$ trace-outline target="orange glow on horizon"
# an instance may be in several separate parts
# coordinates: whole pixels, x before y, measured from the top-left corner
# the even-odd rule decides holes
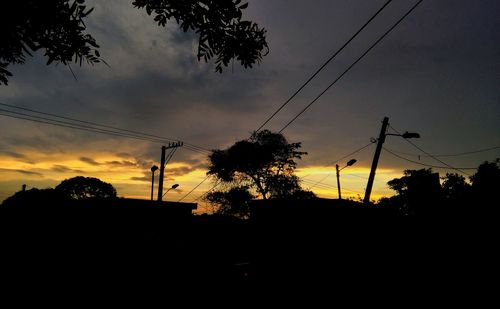
[[[37,152],[27,152],[24,159],[19,159],[0,155],[0,188],[0,201],[20,190],[21,185],[26,183],[30,187],[46,188],[55,186],[62,180],[77,176],[95,177],[112,184],[117,190],[119,197],[150,199],[151,186],[150,171],[132,163],[120,165],[112,162],[130,162],[123,158],[109,153],[85,153],[78,157],[65,154],[44,154]],[[338,198],[335,168],[330,166],[309,166],[296,169],[296,173],[301,179],[303,189],[310,189],[320,197],[327,198]],[[191,166],[186,163],[170,163],[166,170],[165,188],[174,183],[179,183],[179,188],[172,190],[165,196],[166,200],[177,201],[198,184],[206,177],[206,170],[198,168],[191,170]],[[369,171],[369,166],[353,166],[341,171],[341,185],[343,198],[351,198],[357,200],[363,197]],[[395,194],[386,185],[387,181],[401,176],[402,173],[395,170],[382,167],[378,169],[372,196],[374,200]],[[196,202],[200,205],[198,212],[203,212],[209,208],[199,197],[214,185],[210,181],[206,181],[183,201],[188,202]],[[169,169],[184,168],[188,168],[186,173],[174,176],[168,174]],[[93,158],[93,162],[83,162],[79,157]],[[155,197],[157,188],[155,184]]]

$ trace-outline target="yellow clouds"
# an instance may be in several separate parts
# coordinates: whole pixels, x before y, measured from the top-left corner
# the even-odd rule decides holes
[[[119,196],[146,199],[150,198],[151,180],[150,168],[155,162],[151,160],[142,160],[125,155],[121,155],[108,152],[100,152],[90,151],[68,154],[54,152],[49,154],[35,151],[24,151],[16,156],[5,154],[0,154],[0,201],[11,195],[20,189],[21,184],[26,184],[30,187],[46,188],[55,186],[62,180],[77,176],[95,177],[112,184],[117,190]],[[186,163],[170,163],[167,167],[165,173],[165,187],[167,188],[175,182],[180,184],[179,190],[169,192],[169,199],[178,200],[182,192],[186,192],[196,185],[205,175],[205,171],[196,166],[192,166]]]
[[[134,198],[150,199],[151,185],[151,166],[158,163],[151,160],[141,160],[127,155],[108,152],[87,151],[69,155],[62,153],[45,153],[33,151],[25,151],[18,156],[0,154],[0,201],[19,190],[22,184],[40,188],[53,187],[63,180],[80,175],[88,177],[96,177],[115,186],[119,196]],[[165,200],[177,201],[206,178],[206,170],[202,163],[192,164],[184,162],[170,162],[166,168],[164,188],[169,188],[176,183],[180,185],[177,189],[168,191]],[[297,169],[297,174],[301,179],[303,188],[310,189],[320,197],[331,198],[338,198],[335,167],[325,166],[309,166]],[[369,171],[369,166],[358,166],[354,165],[341,171],[341,185],[343,197],[348,198],[359,198],[363,197]],[[397,177],[401,177],[401,172],[383,167],[378,169],[372,195],[374,199],[395,194],[386,185],[387,181]],[[209,180],[198,187],[183,202],[198,202],[200,212],[207,206],[199,197],[212,187],[213,183]],[[155,182],[155,193],[157,189],[157,176]]]

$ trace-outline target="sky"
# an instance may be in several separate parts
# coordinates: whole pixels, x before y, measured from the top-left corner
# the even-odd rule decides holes
[[[46,65],[41,51],[21,65],[11,65],[12,76],[8,86],[0,86],[0,102],[21,107],[177,139],[208,149],[223,149],[250,135],[332,55],[386,1],[332,0],[250,0],[243,17],[266,28],[270,52],[259,65],[251,69],[244,69],[236,63],[221,74],[215,72],[213,63],[199,62],[196,57],[197,39],[193,33],[182,33],[174,22],[159,28],[145,11],[133,8],[130,1],[94,1],[86,1],[94,10],[86,21],[88,29],[100,45],[100,53],[109,65],[72,66],[76,80],[66,66]],[[297,173],[303,180],[302,184],[322,197],[337,198],[335,167],[336,160],[370,143],[370,138],[378,136],[383,118],[389,116],[391,126],[398,131],[418,132],[422,137],[412,142],[430,154],[455,154],[500,146],[500,2],[495,0],[469,1],[468,0],[424,1],[390,34],[309,109],[283,132],[290,142],[302,142],[302,150],[309,153],[299,162]],[[114,185],[121,197],[150,198],[150,166],[159,162],[161,144],[58,127],[0,116],[0,202],[20,189],[22,184],[39,188],[55,187],[62,180],[79,175],[99,178]],[[289,104],[264,128],[278,131],[294,116],[340,74],[417,1],[395,0]],[[404,160],[384,151],[381,157],[372,195],[373,200],[393,194],[386,182],[402,175],[403,170],[422,168],[426,165],[444,166],[397,136],[389,136],[383,146],[399,155],[424,165]],[[167,200],[178,200],[204,179],[208,162],[207,155],[181,146],[167,166],[165,188],[177,182],[180,186],[166,195]],[[341,171],[343,197],[362,198],[375,149],[373,144],[352,156],[358,163]],[[500,157],[499,148],[470,155],[438,157],[451,167],[475,168],[484,161]],[[194,201],[214,184],[207,180],[183,201]],[[458,171],[449,169],[434,169],[442,174]],[[346,158],[338,164],[342,166],[351,158]]]

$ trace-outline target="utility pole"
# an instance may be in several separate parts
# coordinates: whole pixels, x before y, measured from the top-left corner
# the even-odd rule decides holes
[[[161,202],[163,194],[163,183],[164,177],[165,159],[165,155],[167,147],[166,146],[162,146],[161,151],[161,159],[160,170],[158,188],[158,196],[157,201],[160,202]]]
[[[370,197],[372,189],[376,171],[383,144],[385,141],[387,128],[389,123],[389,117],[384,117],[375,152],[368,181],[365,193],[364,200],[364,204],[370,204]]]
[[[336,164],[336,173],[337,179],[338,193],[338,197],[340,201],[342,199],[341,194],[340,182],[339,177],[339,166],[340,165]]]
[[[165,168],[165,161],[166,150],[183,146],[183,142],[177,142],[173,143],[169,143],[168,146],[162,146],[161,161],[159,178],[158,189],[158,196],[157,201],[160,202],[162,201],[163,193],[164,172]]]

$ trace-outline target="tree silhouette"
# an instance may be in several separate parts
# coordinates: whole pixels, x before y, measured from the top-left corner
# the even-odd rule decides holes
[[[96,178],[88,177],[78,176],[62,181],[55,189],[58,193],[66,197],[77,200],[92,199],[109,199],[116,198],[117,194],[115,188],[110,184],[102,181]]]
[[[295,195],[303,197],[308,196],[312,197],[312,194],[301,194],[302,190],[300,187],[299,180],[294,174],[296,167],[295,159],[299,159],[307,153],[298,151],[302,143],[289,143],[281,133],[274,133],[267,130],[254,132],[249,139],[243,140],[237,142],[226,150],[214,150],[209,157],[210,163],[208,175],[212,175],[222,182],[236,186],[246,186],[256,191],[263,199],[274,198],[282,198],[291,197]]]
[[[472,184],[472,190],[474,198],[480,203],[482,207],[486,207],[489,205],[498,204],[498,198],[496,194],[500,189],[500,166],[499,168],[500,159],[496,159],[495,161],[491,162],[486,161],[479,166],[477,172],[470,177]]]
[[[443,181],[442,185],[443,191],[443,196],[447,201],[456,203],[460,202],[461,203],[465,201],[469,196],[471,188],[470,184],[466,182],[466,178],[464,176],[454,173],[447,173],[445,177],[443,177]]]
[[[250,214],[250,203],[253,197],[249,191],[248,187],[244,186],[238,186],[230,188],[228,191],[217,191],[211,192],[206,195],[205,200],[213,205],[217,206],[217,210],[215,212],[219,214],[235,216],[241,218],[248,218]]]
[[[12,73],[7,70],[8,64],[23,64],[27,55],[32,57],[32,52],[43,49],[48,60],[47,65],[53,62],[68,65],[73,61],[81,65],[83,61],[92,64],[103,62],[98,51],[99,46],[94,38],[86,32],[84,20],[94,9],[86,9],[85,0],[47,0],[43,1],[33,0],[18,0],[4,2],[0,14],[0,28],[2,40],[0,47],[0,84],[7,84]],[[183,31],[193,30],[199,35],[198,58],[207,61],[216,56],[216,72],[222,72],[223,66],[228,66],[231,60],[236,59],[246,68],[260,62],[262,58],[269,51],[265,36],[266,30],[249,21],[242,20],[242,12],[249,4],[241,4],[241,0],[137,0],[132,2],[134,7],[146,10],[149,15],[154,14],[154,20],[161,26],[165,26],[168,20],[174,19]]]
[[[0,83],[8,84],[8,77],[13,75],[6,68],[11,63],[23,64],[26,59],[26,55],[31,56],[33,52],[43,48],[48,59],[47,65],[53,62],[67,65],[73,61],[81,65],[83,59],[90,64],[101,62],[96,41],[91,35],[84,32],[86,28],[83,19],[91,13],[92,9],[87,9],[83,0],[75,0],[70,4],[70,0],[48,0],[44,1],[30,0],[16,0],[3,3],[0,15],[0,30],[2,34],[2,43],[0,47]]]
[[[418,213],[427,215],[431,212],[437,210],[431,208],[440,202],[442,193],[439,178],[439,174],[435,173],[430,169],[410,170],[405,170],[403,177],[394,179],[388,182],[389,187],[397,192],[398,196],[393,199],[396,200],[400,203],[399,207],[404,214],[409,215]]]

